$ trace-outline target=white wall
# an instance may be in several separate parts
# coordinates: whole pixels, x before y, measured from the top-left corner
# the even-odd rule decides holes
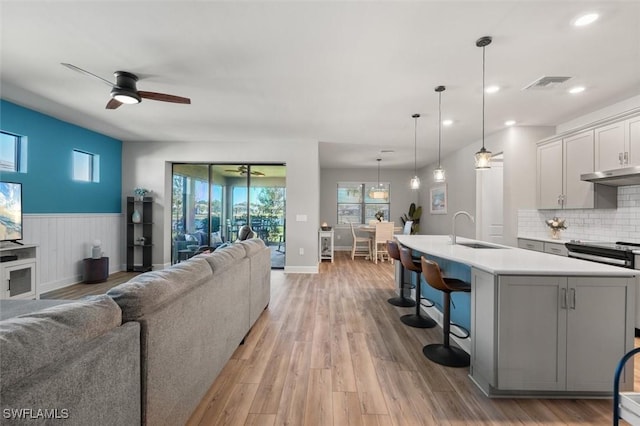
[[[154,198],[154,224],[153,231],[154,239],[153,260],[154,268],[162,268],[170,265],[171,253],[170,229],[171,175],[171,162],[272,163],[286,163],[286,257],[285,272],[318,272],[317,233],[320,221],[319,216],[319,170],[318,145],[316,141],[303,140],[273,141],[266,140],[257,142],[201,142],[197,143],[175,142],[124,142],[123,147],[123,197],[130,195],[135,187],[144,187],[150,189]],[[297,221],[298,216],[306,216],[306,221]],[[304,255],[299,255],[300,248],[304,251]]]
[[[124,229],[123,215],[117,213],[79,213],[75,214],[24,214],[24,241],[38,245],[38,262],[39,292],[46,292],[82,281],[83,259],[91,256],[91,248],[95,239],[101,240],[101,246],[105,256],[109,258],[109,274],[123,270],[125,240],[123,234],[114,230]]]
[[[541,127],[515,126],[485,137],[485,147],[495,154],[504,152],[504,243],[508,245],[516,245],[517,233],[517,216],[519,208],[534,207],[536,195],[535,188],[536,142],[554,133],[554,127]],[[451,218],[456,211],[463,210],[476,216],[476,173],[483,173],[475,170],[474,155],[481,147],[482,142],[479,140],[443,158],[441,162],[445,170],[448,195],[447,215],[429,213],[430,193],[429,188],[434,186],[432,175],[435,163],[421,170],[421,180],[430,183],[421,194],[421,203],[426,209],[423,215],[421,234],[451,234]],[[456,224],[456,234],[474,239],[476,234],[475,224],[463,217],[459,217]]]
[[[556,133],[562,133],[585,126],[597,121],[601,120],[639,108],[640,108],[640,95],[638,95],[595,111],[577,118],[557,125],[556,129]]]
[[[369,168],[335,169],[327,168],[320,169],[320,223],[325,222],[329,225],[334,227],[334,243],[337,249],[351,248],[352,240],[350,227],[342,225],[336,228],[337,218],[337,182],[377,182],[377,168]],[[380,182],[390,182],[390,216],[389,221],[395,222],[399,227],[402,223],[400,219],[403,214],[408,212],[410,204],[419,200],[416,191],[410,189],[409,184],[413,174],[413,170],[405,169],[385,169],[381,167],[380,176]],[[421,221],[425,218],[424,211]]]

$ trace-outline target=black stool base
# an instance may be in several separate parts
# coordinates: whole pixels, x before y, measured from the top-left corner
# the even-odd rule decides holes
[[[414,314],[408,314],[410,315],[405,315],[400,318],[402,322],[406,325],[417,328],[432,328],[436,326],[436,322],[433,319]]]
[[[470,356],[464,351],[456,347],[450,346],[446,346],[442,344],[431,344],[423,347],[423,354],[432,361],[445,366],[454,367],[466,367],[470,365]]]
[[[387,302],[395,306],[402,307],[414,307],[416,302],[410,299],[398,296],[388,299]]]

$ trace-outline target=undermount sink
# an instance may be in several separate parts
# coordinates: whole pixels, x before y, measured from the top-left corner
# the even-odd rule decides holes
[[[472,248],[481,249],[502,249],[502,247],[497,246],[487,245],[480,243],[458,243],[456,244]]]

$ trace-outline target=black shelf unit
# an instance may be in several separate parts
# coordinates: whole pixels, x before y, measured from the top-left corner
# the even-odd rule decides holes
[[[127,271],[140,272],[146,272],[152,270],[152,253],[153,197],[143,197],[141,200],[136,197],[127,197],[126,221],[127,225],[126,237],[127,251]],[[140,212],[141,220],[139,223],[134,223],[132,219],[133,214],[136,209]],[[139,237],[144,237],[145,243],[140,245],[137,242]],[[141,257],[142,263],[135,264],[136,260],[140,261]]]

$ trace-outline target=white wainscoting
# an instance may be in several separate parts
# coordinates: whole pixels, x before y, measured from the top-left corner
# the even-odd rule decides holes
[[[119,213],[72,213],[68,214],[25,214],[23,218],[24,235],[23,243],[38,244],[39,293],[49,291],[82,281],[82,269],[83,259],[91,256],[91,248],[94,240],[100,240],[104,256],[109,257],[109,273],[117,272],[122,270],[124,248],[123,215]]]

